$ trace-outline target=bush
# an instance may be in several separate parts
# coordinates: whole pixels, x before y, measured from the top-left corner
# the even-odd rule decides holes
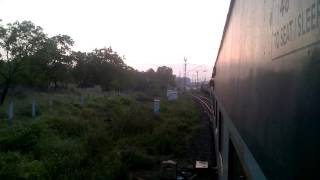
[[[183,157],[193,128],[196,124],[198,115],[190,99],[180,99],[175,102],[162,101],[160,114],[155,115],[152,111],[151,104],[137,101],[130,97],[115,96],[111,97],[91,96],[86,99],[86,103],[82,106],[77,106],[72,95],[61,95],[56,99],[52,109],[45,111],[38,118],[26,120],[28,113],[20,113],[13,126],[9,127],[5,125],[0,127],[0,179],[122,179],[128,179],[129,172],[156,168],[160,161],[169,157],[173,159]],[[21,107],[26,107],[22,102]]]
[[[45,176],[45,168],[42,162],[37,160],[33,160],[29,158],[26,156],[24,156],[17,152],[13,152],[9,151],[10,152],[0,152],[0,179],[43,179]]]
[[[18,151],[25,152],[32,151],[40,136],[41,130],[41,128],[39,124],[29,124],[23,123],[25,124],[20,124],[11,128],[10,127],[4,128],[0,130],[0,150],[3,151]]]
[[[79,140],[73,139],[68,138],[68,139],[63,138],[63,139],[56,136],[47,136],[40,141],[37,147],[38,147],[37,151],[39,154],[38,156],[45,166],[47,178],[52,179],[75,179],[80,176],[82,162],[85,156],[85,152],[83,150],[82,144]]]

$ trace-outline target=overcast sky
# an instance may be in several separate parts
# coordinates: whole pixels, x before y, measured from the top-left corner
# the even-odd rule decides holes
[[[126,59],[126,63],[140,70],[145,70],[150,67],[154,68],[159,65],[164,65],[171,66],[177,75],[182,74],[183,68],[183,58],[187,57],[189,70],[194,69],[188,73],[190,77],[194,76],[196,70],[201,71],[201,75],[209,77],[218,49],[224,25],[229,4],[229,0],[0,0],[0,18],[5,23],[26,20],[30,20],[37,25],[43,27],[44,31],[51,36],[59,34],[66,34],[72,37],[75,41],[74,50],[91,51],[95,48],[109,47],[110,46],[121,55],[125,55]]]

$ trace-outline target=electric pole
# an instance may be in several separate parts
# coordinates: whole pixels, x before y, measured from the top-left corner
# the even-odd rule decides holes
[[[205,73],[204,83],[206,83],[206,72],[208,71],[204,70],[203,72]]]
[[[198,88],[198,72],[200,71],[196,71],[197,76],[196,77],[196,88]]]
[[[184,63],[185,61],[184,68],[184,92],[186,92],[186,85],[187,81],[186,83],[187,78],[186,80],[187,76],[186,78],[187,74],[186,76],[187,64],[187,60],[185,56],[184,58]]]

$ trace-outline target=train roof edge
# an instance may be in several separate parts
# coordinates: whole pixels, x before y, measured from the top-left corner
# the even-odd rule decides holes
[[[220,42],[219,48],[217,54],[215,63],[213,69],[212,74],[212,78],[214,78],[216,74],[216,65],[218,61],[221,49],[222,49],[223,41],[224,43],[225,34],[227,30],[229,23],[231,15],[235,1],[236,0],[230,0],[229,8],[226,19],[224,27],[222,36]]]

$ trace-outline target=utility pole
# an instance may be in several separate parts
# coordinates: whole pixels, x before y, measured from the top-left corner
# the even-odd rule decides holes
[[[198,88],[198,72],[200,71],[196,71],[197,74],[196,79],[196,88]]]
[[[185,56],[184,58],[184,63],[185,61],[184,68],[184,92],[186,92],[186,82],[187,84],[186,80],[187,76],[186,78],[187,74],[186,76],[187,64],[187,60]]]

